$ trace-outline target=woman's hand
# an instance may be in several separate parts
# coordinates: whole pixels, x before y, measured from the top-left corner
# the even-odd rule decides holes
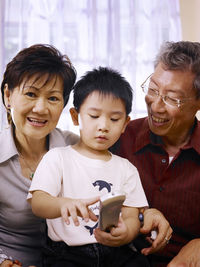
[[[20,262],[17,260],[13,261],[9,260],[5,260],[4,263],[3,261],[1,265],[0,263],[0,267],[23,267],[21,263],[22,262]],[[31,267],[38,267],[36,266],[28,266]]]
[[[8,260],[6,260],[1,263],[3,264],[0,264],[0,267],[21,267],[22,265],[20,262],[16,260],[14,261]]]
[[[151,246],[147,248],[142,249],[141,252],[142,254],[147,255],[155,252],[159,250],[164,248],[168,243],[172,235],[172,229],[162,213],[156,209],[151,208],[144,211],[144,222],[143,227],[139,231],[143,234],[150,234],[152,230],[156,230],[157,232],[157,236],[154,241],[149,237],[147,237],[147,239],[151,244]]]

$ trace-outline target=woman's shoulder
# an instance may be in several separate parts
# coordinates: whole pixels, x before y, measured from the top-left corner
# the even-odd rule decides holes
[[[2,151],[2,148],[7,146],[8,145],[9,145],[14,142],[12,132],[11,126],[7,126],[3,128],[0,132],[0,146]]]
[[[72,132],[66,130],[62,130],[58,128],[55,128],[50,134],[50,148],[59,147],[61,146],[72,145],[78,142],[79,138],[80,137]]]
[[[0,162],[2,162],[10,158],[16,154],[17,154],[17,150],[15,145],[12,133],[12,128],[10,126],[6,126],[0,133],[0,146],[1,150],[0,157]]]

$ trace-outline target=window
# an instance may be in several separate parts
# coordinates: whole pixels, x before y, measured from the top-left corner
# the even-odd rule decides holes
[[[55,45],[62,52],[68,55],[76,69],[79,77],[89,70],[100,65],[113,67],[119,71],[125,76],[132,86],[134,90],[133,110],[131,116],[133,118],[141,117],[146,115],[146,107],[144,101],[144,97],[140,89],[140,85],[147,75],[153,72],[153,60],[162,42],[167,40],[174,41],[181,40],[181,35],[179,11],[179,0],[81,0],[77,1],[71,0],[1,0],[1,32],[1,40],[0,57],[2,69],[0,70],[2,75],[6,65],[17,52],[23,48],[36,43],[47,43]],[[69,103],[61,116],[58,126],[61,128],[78,131],[73,126],[67,109],[73,105],[71,97]],[[5,109],[1,106],[1,129],[5,123]]]

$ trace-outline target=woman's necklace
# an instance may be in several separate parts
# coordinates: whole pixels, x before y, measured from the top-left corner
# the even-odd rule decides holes
[[[19,155],[20,157],[23,161],[28,169],[30,173],[29,172],[29,177],[27,177],[31,180],[32,180],[35,172],[36,167],[35,169],[32,169],[28,163],[25,159],[20,153]]]
[[[37,165],[34,169],[32,168],[31,168],[27,161],[25,159],[22,155],[23,154],[19,153],[19,157],[22,159],[29,171],[29,176],[28,177],[31,181],[33,178],[34,174],[37,167]],[[38,162],[39,163],[41,159],[43,156],[44,155],[41,155]]]

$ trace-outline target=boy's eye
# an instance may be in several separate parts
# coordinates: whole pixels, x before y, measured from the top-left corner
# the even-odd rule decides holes
[[[100,116],[95,115],[91,115],[90,113],[90,117],[95,119],[99,117]]]
[[[110,120],[115,122],[119,120],[118,118],[110,118],[112,119]]]
[[[25,95],[27,95],[29,97],[35,97],[37,95],[35,93],[31,92],[26,92]]]

